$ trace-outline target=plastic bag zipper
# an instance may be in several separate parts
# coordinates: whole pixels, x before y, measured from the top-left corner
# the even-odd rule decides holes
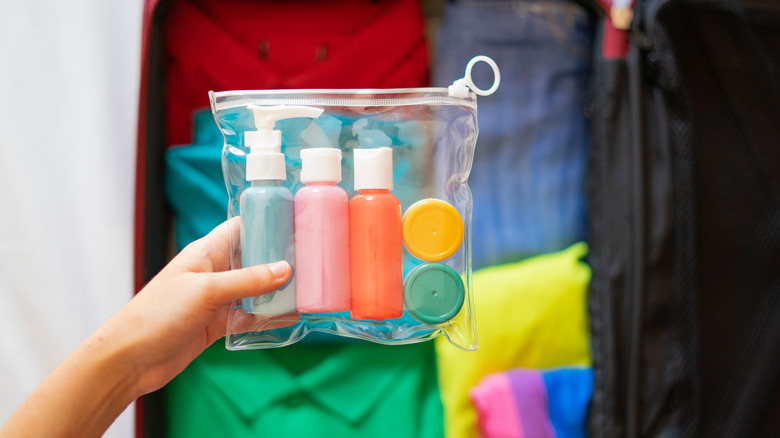
[[[441,105],[464,106],[476,108],[476,101],[473,97],[465,98],[451,97],[447,95],[403,98],[377,98],[355,99],[307,97],[295,98],[281,98],[275,99],[244,97],[237,96],[252,94],[263,95],[263,91],[244,91],[234,92],[209,92],[215,104],[212,110],[217,111],[251,105],[295,105],[325,107],[339,106],[344,107],[384,107],[426,105]],[[290,94],[294,91],[304,91],[308,93],[339,94],[360,92],[368,94],[372,90],[290,90]],[[438,88],[422,88],[406,90],[382,90],[381,94],[395,94],[402,93],[446,91],[446,89]],[[218,98],[236,96],[239,98],[225,102],[215,102]],[[287,90],[276,90],[272,93],[287,93]]]
[[[209,92],[213,112],[250,105],[294,105],[327,107],[331,106],[352,107],[390,107],[420,105],[445,105],[464,106],[476,108],[476,100],[475,95],[487,96],[493,94],[497,89],[500,83],[500,71],[496,63],[489,57],[482,55],[471,58],[466,67],[464,77],[457,80],[447,88],[439,88],[430,87],[403,89],[340,89],[290,90],[263,90],[247,91]],[[379,95],[404,94],[425,94],[427,93],[442,93],[438,96],[424,96],[404,98],[399,97],[354,99],[306,97],[299,98],[259,99],[244,96],[253,94],[263,96],[270,94],[353,94]],[[486,90],[481,89],[474,84],[471,75],[471,71],[477,62],[486,62],[494,72],[494,81],[490,88]],[[238,97],[228,102],[216,102],[220,98],[232,97]]]

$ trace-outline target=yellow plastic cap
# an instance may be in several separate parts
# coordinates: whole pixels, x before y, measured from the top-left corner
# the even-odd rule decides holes
[[[422,260],[430,262],[438,262],[451,256],[458,250],[462,243],[464,231],[464,226],[462,218],[456,209],[448,203],[439,199],[424,199],[410,206],[403,217],[403,237],[406,248],[412,255]]]

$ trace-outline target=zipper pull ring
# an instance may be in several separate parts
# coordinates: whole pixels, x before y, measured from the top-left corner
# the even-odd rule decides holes
[[[496,63],[489,56],[479,55],[471,59],[466,66],[465,77],[457,80],[448,88],[450,96],[461,98],[467,98],[470,90],[479,95],[484,96],[488,96],[494,93],[497,89],[500,83],[500,72]],[[471,77],[471,71],[474,65],[481,61],[487,63],[493,71],[494,75],[494,81],[492,86],[486,90],[481,89],[475,86]]]

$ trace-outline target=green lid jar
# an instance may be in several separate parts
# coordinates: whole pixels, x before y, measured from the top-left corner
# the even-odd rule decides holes
[[[404,283],[404,303],[408,312],[418,321],[428,324],[440,324],[448,321],[458,314],[465,301],[465,287],[462,278],[453,268],[441,263],[427,263],[414,268],[408,275]]]

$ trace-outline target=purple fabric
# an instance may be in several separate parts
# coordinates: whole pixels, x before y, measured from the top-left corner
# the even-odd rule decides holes
[[[555,432],[550,420],[548,409],[548,399],[546,386],[541,373],[534,371],[515,370],[506,373],[514,395],[517,408],[517,414],[521,419],[521,425],[524,437],[545,438],[556,438]]]

